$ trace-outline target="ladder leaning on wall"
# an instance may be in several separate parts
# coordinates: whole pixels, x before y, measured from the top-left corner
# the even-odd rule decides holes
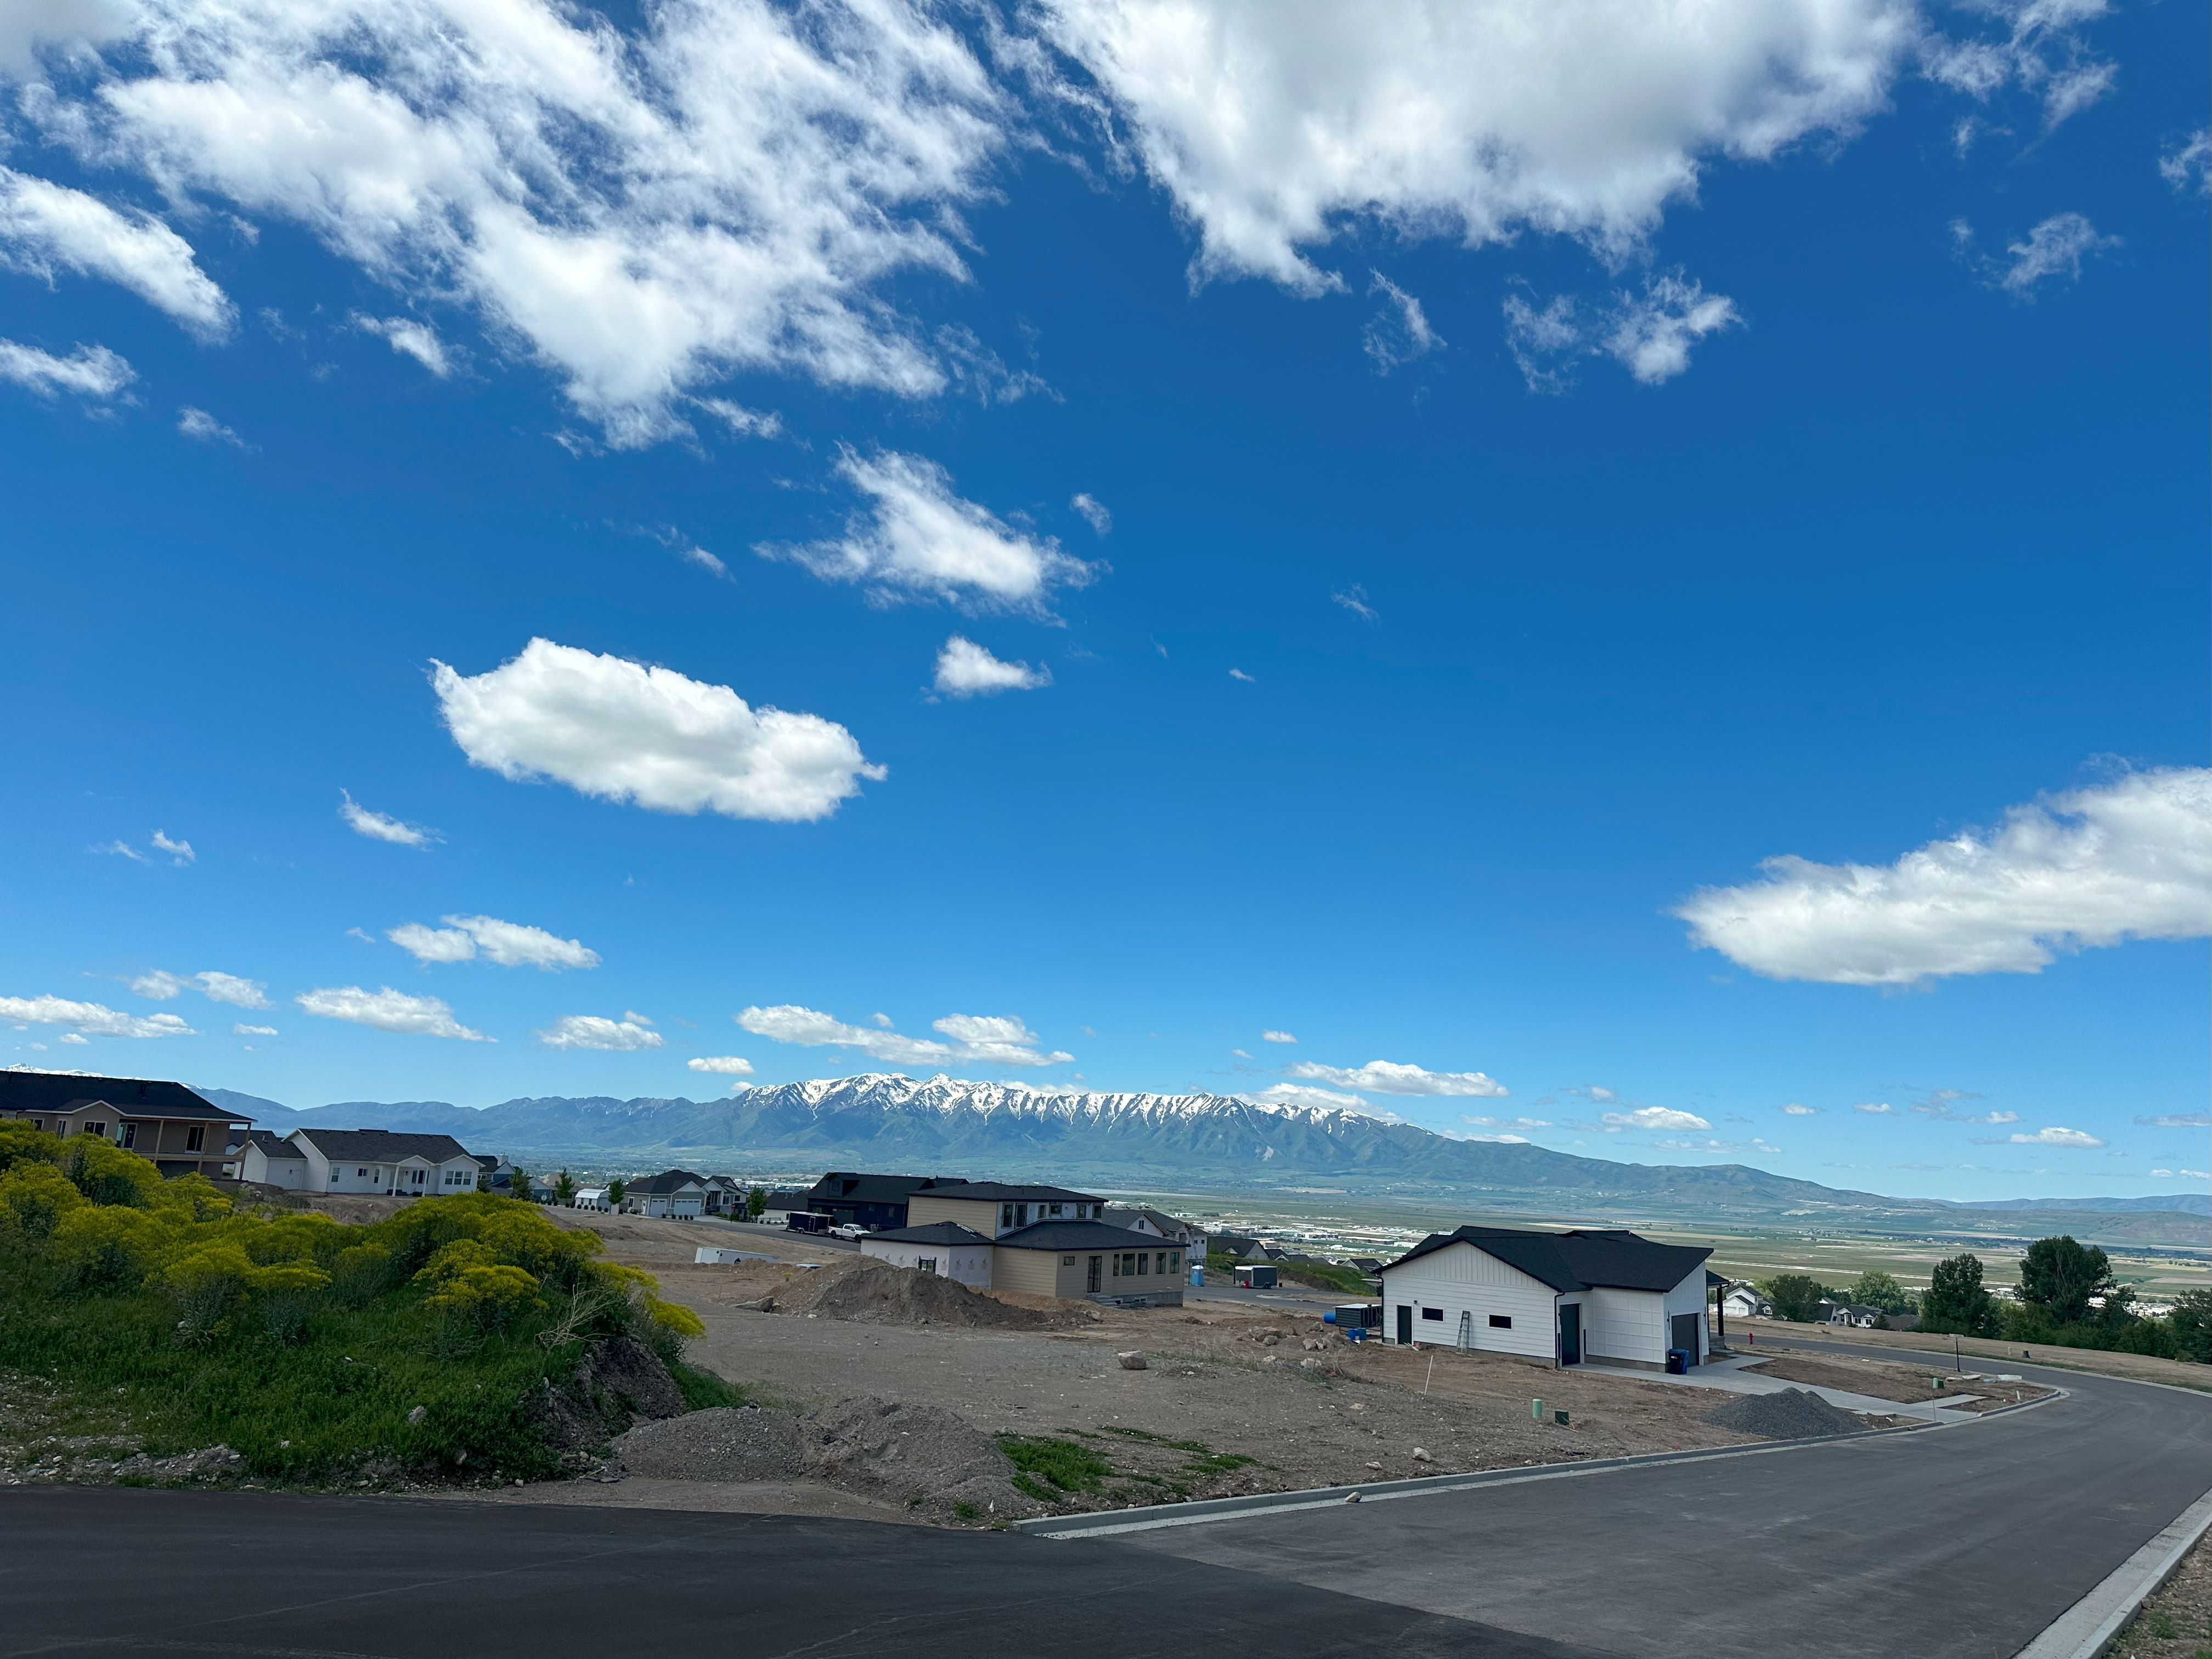
[[[1463,1353],[1473,1352],[1473,1330],[1471,1312],[1463,1310],[1460,1316],[1455,1344],[1457,1350]]]

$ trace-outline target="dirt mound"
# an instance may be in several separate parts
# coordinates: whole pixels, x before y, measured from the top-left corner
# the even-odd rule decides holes
[[[678,1417],[687,1409],[680,1389],[659,1357],[641,1344],[625,1336],[591,1346],[568,1385],[556,1389],[549,1383],[524,1408],[538,1421],[550,1444],[572,1458],[586,1454],[640,1420]]]
[[[687,1480],[750,1482],[809,1480],[929,1513],[941,1520],[984,1522],[1026,1515],[1036,1508],[1012,1486],[1012,1467],[991,1437],[940,1407],[858,1397],[805,1416],[769,1408],[712,1408],[635,1427],[613,1442],[611,1466],[626,1474]]]
[[[624,1474],[667,1479],[720,1481],[766,1481],[797,1479],[805,1468],[805,1443],[798,1418],[784,1412],[757,1408],[710,1408],[636,1425],[614,1442],[612,1463]]]
[[[1711,1425],[1772,1439],[1795,1439],[1859,1431],[1866,1426],[1856,1415],[1825,1401],[1809,1389],[1792,1389],[1772,1394],[1740,1396],[1705,1413],[1701,1420]]]
[[[1012,1305],[944,1277],[870,1260],[842,1273],[811,1279],[787,1293],[780,1290],[771,1298],[775,1313],[808,1313],[842,1320],[902,1325],[936,1323],[969,1328],[1037,1329],[1059,1328],[1069,1322],[1062,1316]]]

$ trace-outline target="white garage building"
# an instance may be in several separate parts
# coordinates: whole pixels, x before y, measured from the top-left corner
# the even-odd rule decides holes
[[[1706,1248],[1660,1244],[1626,1230],[1577,1230],[1564,1233],[1468,1226],[1430,1237],[1382,1272],[1384,1340],[1516,1355],[1545,1364],[1571,1365],[1590,1360],[1663,1370],[1668,1349],[1685,1349],[1692,1365],[1705,1358]]]
[[[860,1240],[860,1254],[902,1267],[941,1274],[975,1290],[991,1289],[994,1249],[993,1240],[957,1223],[944,1221],[872,1233]]]

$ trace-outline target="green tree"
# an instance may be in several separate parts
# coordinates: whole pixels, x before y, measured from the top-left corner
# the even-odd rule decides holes
[[[605,1190],[605,1200],[610,1209],[618,1210],[623,1200],[626,1191],[626,1182],[618,1176],[608,1182]]]
[[[1984,1336],[1996,1335],[2000,1327],[1995,1299],[1983,1283],[1983,1266],[1976,1256],[1967,1252],[1938,1263],[1934,1269],[1929,1290],[1921,1297],[1921,1322],[1923,1331]]]
[[[554,1199],[556,1205],[566,1208],[573,1205],[577,1188],[568,1172],[564,1169],[559,1172],[553,1184]]]
[[[2021,1265],[2020,1301],[2041,1311],[2056,1326],[2083,1322],[2090,1315],[2090,1297],[2108,1293],[2114,1287],[2109,1260],[2101,1247],[2084,1246],[2069,1235],[2040,1239],[2031,1244]]]
[[[749,1190],[746,1200],[746,1216],[749,1220],[758,1221],[764,1214],[767,1207],[768,1195],[765,1187],[755,1185]]]
[[[1847,1292],[1847,1300],[1858,1304],[1877,1308],[1885,1314],[1905,1312],[1911,1307],[1911,1300],[1897,1279],[1888,1273],[1879,1269],[1869,1269],[1862,1273]]]
[[[1759,1283],[1759,1287],[1773,1303],[1777,1316],[1788,1322],[1811,1322],[1817,1317],[1817,1303],[1833,1295],[1826,1286],[1807,1274],[1784,1273]]]
[[[2176,1357],[2202,1364],[2212,1364],[2212,1289],[2195,1288],[2180,1292],[2174,1299],[2173,1310],[2167,1322]]]
[[[518,1166],[510,1170],[509,1196],[526,1202],[531,1200],[530,1178],[526,1171]]]

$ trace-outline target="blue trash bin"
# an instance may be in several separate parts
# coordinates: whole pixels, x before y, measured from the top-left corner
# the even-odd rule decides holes
[[[1671,1348],[1667,1351],[1665,1366],[1666,1373],[1671,1375],[1686,1375],[1689,1368],[1690,1356],[1688,1351],[1680,1348]]]

